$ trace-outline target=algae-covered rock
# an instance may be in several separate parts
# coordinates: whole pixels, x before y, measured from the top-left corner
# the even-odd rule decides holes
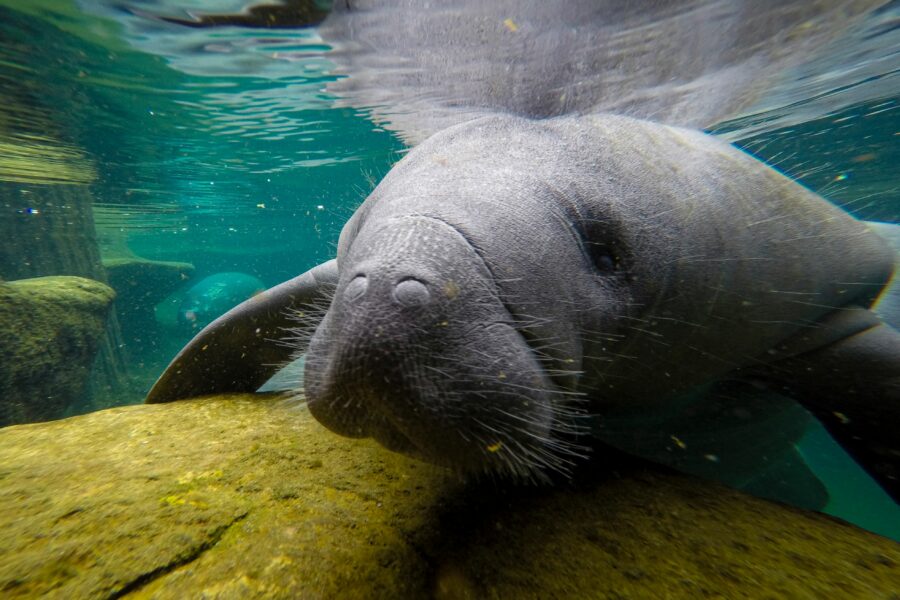
[[[522,598],[575,597],[622,598],[776,598],[891,598],[900,591],[900,545],[821,515],[786,507],[640,463],[618,463],[616,475],[602,471],[584,474],[576,484],[553,488],[521,488],[462,482],[448,472],[384,450],[369,441],[339,438],[318,425],[304,409],[275,398],[224,396],[176,403],[125,407],[51,423],[16,426],[0,430],[0,512],[0,591],[5,597],[304,598]]]
[[[103,283],[80,277],[56,276],[27,279],[0,283],[0,425],[58,418],[72,402],[80,398],[87,382],[92,364],[105,330],[106,321],[115,292]]]
[[[92,208],[93,198],[87,185],[74,183],[68,184],[63,183],[69,175],[65,159],[61,158],[57,162],[59,169],[53,169],[41,164],[32,165],[35,181],[28,183],[5,180],[5,168],[16,169],[15,165],[5,165],[4,145],[14,144],[27,154],[31,151],[28,144],[13,138],[5,138],[0,127],[0,181],[0,274],[7,281],[46,276],[65,275],[85,277],[102,281],[105,277],[97,244]],[[4,96],[0,92],[0,106],[6,106]],[[31,111],[26,111],[21,118],[30,118]],[[27,179],[33,177],[25,170],[21,170]],[[58,150],[65,155],[62,145]]]

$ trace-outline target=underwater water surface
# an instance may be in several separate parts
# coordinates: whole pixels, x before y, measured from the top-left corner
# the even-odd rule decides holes
[[[153,15],[184,15],[184,8],[239,13],[245,3],[111,2],[96,0],[0,0],[0,232],[0,281],[59,275],[77,275],[106,281],[117,291],[113,315],[83,388],[63,406],[50,404],[1,423],[48,420],[141,401],[166,365],[198,329],[239,302],[334,257],[340,229],[376,184],[409,148],[366,108],[347,107],[328,86],[347,76],[335,72],[328,45],[313,28],[223,27],[191,28],[155,19]],[[858,70],[836,66],[832,55],[787,76],[806,83],[751,114],[717,124],[710,129],[862,219],[900,224],[900,50],[895,32],[899,8],[889,3],[879,16],[879,35],[863,36],[859,47],[831,50]],[[900,541],[900,508],[816,425],[811,425],[797,448],[831,496],[825,511]]]

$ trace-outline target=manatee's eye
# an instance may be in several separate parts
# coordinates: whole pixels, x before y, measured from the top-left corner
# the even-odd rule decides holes
[[[598,275],[628,278],[631,263],[631,254],[622,233],[622,229],[613,220],[605,218],[583,218],[577,222],[578,226],[577,233],[579,235],[584,253]]]
[[[586,246],[589,256],[596,270],[601,273],[612,273],[618,269],[618,259],[611,248],[605,244],[589,243]]]

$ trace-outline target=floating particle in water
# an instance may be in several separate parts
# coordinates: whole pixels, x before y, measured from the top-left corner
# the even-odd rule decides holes
[[[844,414],[836,411],[832,413],[839,419],[842,424],[847,424],[851,422],[850,418],[848,417]]]
[[[833,182],[845,181],[849,176],[845,172],[834,177]]]
[[[877,154],[873,152],[868,152],[870,153],[865,153],[851,158],[851,162],[856,163],[862,163],[871,161],[877,158]]]
[[[325,209],[324,205],[320,205],[322,204],[316,206],[317,210],[322,211]]]

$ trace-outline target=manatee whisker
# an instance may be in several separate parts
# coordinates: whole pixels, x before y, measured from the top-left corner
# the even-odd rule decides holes
[[[648,323],[651,321],[648,318],[625,314],[616,315],[616,320],[629,321],[637,321],[643,323]]]
[[[440,375],[449,379],[453,379],[452,378],[449,372],[440,369],[431,365],[423,365],[423,369],[434,372]]]
[[[582,370],[572,369],[563,369],[545,368],[544,373],[551,377],[580,376],[586,373]]]
[[[632,355],[627,355],[615,352],[607,351],[608,356],[614,357],[618,359],[622,359],[636,361],[640,361],[640,357]],[[605,357],[598,357],[602,360],[607,361],[609,357],[603,356]],[[599,358],[597,357],[589,357],[585,355],[586,358]],[[607,374],[613,377],[615,376],[612,374]]]
[[[658,332],[647,329],[634,326],[628,326],[629,329],[658,338],[662,338],[664,336]]]
[[[534,386],[530,386],[503,381],[501,384],[503,388],[511,388],[529,391],[548,391],[544,388]],[[582,398],[586,396],[585,392],[568,391],[566,390],[554,389],[551,393],[558,396],[569,397]]]
[[[555,423],[555,427],[550,428],[554,431],[570,434],[581,434],[586,433],[590,430],[586,427],[580,426],[574,426],[566,424]],[[520,415],[511,413],[505,410],[497,408],[494,411],[507,417],[514,420],[520,421],[528,425],[540,425],[540,422]],[[557,440],[545,440],[549,444],[567,448],[576,446],[568,442],[561,442]]]

